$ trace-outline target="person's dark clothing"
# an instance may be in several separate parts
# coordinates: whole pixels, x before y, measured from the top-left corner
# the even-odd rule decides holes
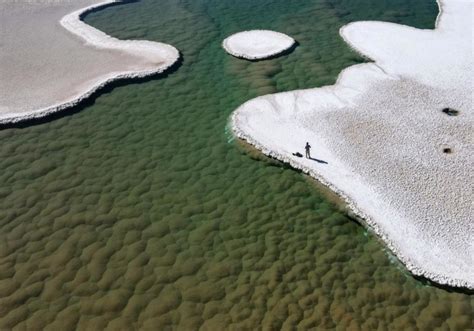
[[[306,142],[305,149],[306,154],[306,158],[310,158],[311,157],[310,155],[310,151],[311,147],[308,142]]]

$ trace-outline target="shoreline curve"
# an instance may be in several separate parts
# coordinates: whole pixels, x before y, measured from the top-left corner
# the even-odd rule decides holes
[[[134,70],[113,72],[98,78],[97,81],[86,90],[67,100],[56,103],[50,106],[19,113],[11,112],[4,114],[0,114],[0,125],[13,124],[25,121],[41,118],[64,110],[76,106],[90,97],[109,84],[116,81],[128,79],[138,79],[147,77],[162,73],[174,65],[180,58],[180,53],[174,46],[159,42],[144,40],[121,40],[113,37],[87,24],[82,20],[84,16],[92,12],[103,9],[113,4],[120,3],[126,4],[128,0],[105,0],[105,1],[85,7],[70,13],[62,17],[59,24],[70,33],[86,42],[86,45],[99,49],[112,50],[116,50],[132,56],[138,56],[151,62],[160,64],[152,69]]]

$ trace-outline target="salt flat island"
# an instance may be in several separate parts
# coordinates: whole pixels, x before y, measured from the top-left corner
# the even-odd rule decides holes
[[[371,227],[413,274],[421,275],[438,283],[474,289],[473,192],[474,175],[473,120],[473,89],[474,83],[473,42],[474,2],[459,0],[440,0],[440,12],[434,30],[425,30],[384,22],[356,22],[342,27],[340,34],[349,45],[375,62],[349,67],[340,74],[336,85],[321,88],[288,92],[258,97],[243,104],[232,115],[231,124],[236,135],[255,146],[267,155],[274,157],[302,170],[331,188],[347,202],[349,207]],[[303,152],[307,140],[312,146],[310,159],[296,157],[292,153]]]
[[[26,2],[8,1],[0,3],[0,20],[2,24],[2,34],[0,58],[0,123],[14,122],[46,115],[74,105],[91,94],[99,88],[112,81],[123,78],[138,78],[161,72],[170,67],[179,57],[179,53],[173,46],[157,42],[141,40],[118,40],[84,23],[80,18],[90,11],[99,9],[116,1],[81,0],[75,1],[30,1]]]
[[[268,30],[251,30],[249,31],[245,31],[234,34],[225,39],[222,44],[223,48],[230,54],[236,57],[252,60],[264,59],[278,55],[294,46],[296,40],[282,33]]]

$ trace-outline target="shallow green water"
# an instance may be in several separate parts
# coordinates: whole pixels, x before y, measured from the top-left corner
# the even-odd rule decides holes
[[[424,330],[443,329],[462,330],[472,327],[472,297],[426,285],[409,275],[371,234],[345,216],[308,178],[239,146],[225,128],[231,111],[245,101],[260,94],[332,84],[342,68],[363,61],[346,47],[337,34],[339,27],[349,21],[375,19],[402,23],[432,29],[437,12],[436,4],[430,0],[401,1],[349,0],[303,1],[271,0],[143,1],[111,7],[88,16],[85,21],[117,37],[156,40],[172,44],[183,52],[183,65],[165,78],[119,87],[104,93],[92,104],[71,115],[33,126],[0,130],[0,166],[0,328],[58,329],[163,329],[175,327],[183,330],[210,329],[305,329]],[[286,57],[260,62],[248,62],[228,56],[220,47],[221,40],[233,32],[257,28],[272,29],[292,35],[301,45]]]

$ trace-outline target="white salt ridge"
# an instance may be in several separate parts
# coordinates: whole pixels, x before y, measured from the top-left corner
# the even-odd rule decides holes
[[[268,30],[251,30],[237,33],[230,36],[225,39],[222,44],[223,48],[230,54],[236,57],[252,60],[265,59],[279,54],[291,48],[295,43],[294,39],[282,33]]]
[[[14,69],[10,72],[7,64],[2,63],[2,71],[7,72],[2,79],[2,85],[8,86],[3,90],[15,94],[14,98],[4,95],[0,96],[0,123],[12,123],[45,116],[76,105],[90,96],[99,89],[116,80],[141,78],[163,72],[175,63],[179,58],[179,51],[171,45],[162,43],[142,40],[119,40],[108,35],[83,22],[80,18],[89,12],[119,1],[112,0],[96,3],[68,14],[60,20],[60,25],[85,42],[85,47],[90,47],[96,50],[103,50],[103,56],[101,60],[107,62],[104,58],[110,55],[111,68],[100,68],[99,64],[80,82],[80,78],[74,76],[82,71],[70,65],[71,72],[67,70],[68,66],[63,64],[58,70],[52,66],[44,65],[40,67],[43,72],[36,74],[45,74],[44,82],[54,82],[55,78],[48,79],[47,75],[54,73],[55,76],[72,77],[64,86],[49,84],[39,84],[33,87],[36,91],[37,102],[35,102],[35,95],[26,95],[33,89],[25,83],[20,86],[9,86],[9,78],[21,76],[25,81],[31,78],[30,73]],[[74,3],[59,1],[55,3],[48,2],[41,6],[50,6],[56,10],[60,6],[74,6]],[[38,60],[34,58],[28,63],[27,56],[20,61],[25,60],[24,67],[37,65]],[[91,57],[86,60],[87,64],[93,64],[94,57],[86,52],[84,57]],[[63,49],[64,54],[69,56],[75,51],[68,49]],[[75,6],[85,3],[97,1],[90,0],[88,1],[77,1]],[[69,40],[55,40],[55,43],[70,43]],[[11,102],[12,99],[28,99],[28,101]],[[16,45],[12,47],[32,47],[29,45]],[[34,54],[38,50],[32,49],[27,53]],[[49,32],[58,33],[54,26]],[[121,70],[116,70],[115,67],[123,66]],[[64,62],[71,61],[64,56]],[[44,29],[40,24],[38,31]],[[110,51],[115,52],[112,58]],[[50,61],[50,63],[57,64],[58,62]]]
[[[259,97],[243,104],[232,115],[231,124],[236,135],[253,145],[265,154],[291,164],[294,168],[301,169],[335,191],[347,202],[349,207],[369,225],[414,275],[421,275],[438,283],[459,287],[474,288],[474,271],[473,216],[474,150],[472,142],[474,123],[473,108],[473,16],[474,6],[472,1],[444,0],[439,3],[440,11],[435,30],[423,30],[385,22],[357,22],[344,26],[340,32],[345,41],[355,49],[376,62],[348,67],[340,75],[335,86],[281,93]],[[306,141],[313,145],[312,156],[327,163],[295,157],[291,153],[298,151],[302,153]],[[452,117],[440,112],[445,106],[460,110],[459,116]],[[443,154],[443,148],[452,148],[453,154]]]
[[[157,67],[153,70],[146,70],[145,75],[152,73],[158,73],[163,71],[173,64],[179,57],[179,53],[177,49],[170,45],[162,43],[143,40],[122,40],[112,37],[97,29],[83,22],[81,17],[92,11],[99,9],[117,1],[106,1],[78,10],[63,17],[60,22],[62,26],[72,33],[77,35],[82,38],[90,45],[98,48],[107,49],[114,49],[126,52],[133,55],[145,58],[152,63],[157,63]],[[143,77],[143,72],[130,73],[130,75],[138,74],[138,77]]]

